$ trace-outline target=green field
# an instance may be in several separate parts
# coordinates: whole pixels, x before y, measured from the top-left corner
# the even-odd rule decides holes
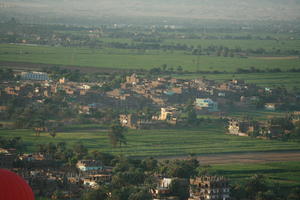
[[[249,177],[253,176],[255,174],[262,174],[274,183],[276,183],[283,187],[300,187],[300,161],[294,161],[292,162],[275,162],[255,164],[248,163],[246,164],[227,164],[213,165],[212,170],[221,175],[228,177],[231,181],[236,182],[243,182]]]
[[[44,144],[50,142],[56,143],[59,142],[64,141],[71,145],[77,142],[81,142],[91,150],[97,150],[117,154],[123,153],[122,154],[130,156],[176,156],[194,154],[224,153],[235,152],[275,151],[288,150],[300,150],[300,145],[296,142],[287,142],[272,140],[264,140],[245,137],[233,136],[224,134],[225,131],[221,126],[212,125],[208,126],[204,126],[191,130],[178,129],[174,130],[167,129],[159,130],[130,130],[126,135],[128,145],[121,148],[112,148],[107,137],[107,131],[103,130],[72,131],[68,132],[57,133],[56,138],[50,137],[48,133],[42,133],[40,137],[36,137],[34,132],[30,130],[0,130],[0,136],[9,136],[7,137],[21,136],[28,145],[28,151],[34,151],[36,147],[36,144]]]
[[[264,140],[244,137],[225,135],[222,127],[204,126],[196,130],[131,130],[125,135],[128,141],[127,145],[121,148],[112,148],[108,140],[107,131],[101,130],[74,131],[57,133],[56,138],[50,137],[48,133],[42,133],[40,137],[36,137],[34,132],[30,130],[0,130],[0,136],[8,137],[21,136],[28,146],[27,152],[31,152],[36,150],[36,144],[44,144],[51,142],[55,143],[63,141],[71,145],[77,142],[81,142],[88,147],[90,151],[95,150],[116,154],[121,154],[129,156],[176,156],[194,154],[226,153],[235,152],[257,152],[296,150],[300,150],[300,145],[296,142],[289,142],[270,140]],[[229,164],[213,164],[211,170],[216,173],[228,177],[232,183],[239,182],[244,182],[247,178],[257,174],[262,174],[267,177],[270,181],[277,184],[281,187],[293,187],[300,186],[300,162],[292,161],[287,162],[254,163],[240,164],[235,163]]]
[[[243,117],[247,116],[256,120],[260,120],[264,121],[268,119],[276,117],[281,118],[285,117],[287,113],[285,112],[279,111],[275,111],[257,110],[249,110],[245,111],[236,111],[230,112],[230,117],[239,118],[245,118]]]
[[[279,49],[282,51],[291,50],[300,50],[300,40],[298,39],[290,40],[289,37],[296,37],[294,36],[283,35],[277,40],[269,40],[247,39],[249,40],[241,39],[188,39],[182,38],[170,39],[166,39],[162,40],[161,44],[164,45],[178,45],[176,44],[192,46],[196,47],[200,46],[205,49],[210,46],[222,46],[230,48],[240,48],[244,50],[249,49],[256,49],[263,48],[267,50],[267,51],[271,51],[275,49]],[[131,39],[127,38],[100,38],[99,40],[106,43],[114,42],[132,44],[139,44],[142,42],[137,42]],[[223,35],[219,33],[214,35],[210,34],[206,36],[208,37],[214,36],[219,37]],[[243,35],[239,32],[236,36],[246,36],[250,33]],[[230,36],[234,36],[231,32]],[[279,37],[274,35],[273,37]],[[202,37],[206,37],[205,35]],[[266,35],[262,36],[265,37]],[[169,36],[164,36],[167,37]]]
[[[202,56],[188,55],[181,51],[169,52],[171,51],[149,50],[144,51],[136,50],[112,49],[107,48],[103,49],[75,48],[66,47],[37,46],[19,45],[7,44],[0,44],[0,61],[4,62],[7,61],[17,62],[40,63],[58,65],[86,66],[107,68],[130,69],[149,69],[155,67],[159,67],[164,64],[174,68],[181,66],[186,70],[193,71],[200,70],[211,71],[215,70],[232,72],[239,68],[246,68],[255,67],[260,69],[273,68],[279,68],[283,70],[294,68],[299,68],[300,64],[300,58],[284,59],[263,59],[254,57],[244,58],[237,58],[209,56]]]
[[[296,50],[300,50],[300,40],[286,40],[288,39],[280,40],[255,40],[229,39],[176,39],[168,39],[163,42],[163,44],[172,44],[176,45],[177,44],[198,46],[199,44],[202,48],[206,48],[209,46],[222,46],[230,48],[234,48],[238,47],[244,50],[247,49],[254,49],[263,48],[267,50],[281,49],[283,51],[292,49]]]

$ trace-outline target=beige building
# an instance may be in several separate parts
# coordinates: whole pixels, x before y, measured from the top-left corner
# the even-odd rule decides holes
[[[138,120],[136,115],[131,114],[125,115],[127,114],[121,114],[120,116],[119,114],[119,119],[120,123],[122,126],[134,129],[138,128]]]
[[[161,108],[161,112],[159,118],[159,120],[165,121],[166,120],[172,120],[175,116],[177,109],[173,107],[168,107],[166,108]]]
[[[233,119],[232,118],[229,122],[228,130],[229,134],[241,136],[247,136],[255,131],[258,131],[259,127],[259,124],[255,122],[245,121],[241,121]]]
[[[190,198],[187,200],[229,200],[230,198],[230,192],[228,180],[223,177],[211,176],[205,176],[201,177],[198,177],[194,179],[190,179]]]
[[[126,82],[129,83],[133,84],[134,85],[140,82],[139,81],[139,80],[136,74],[135,73],[130,76],[127,76],[126,78]]]

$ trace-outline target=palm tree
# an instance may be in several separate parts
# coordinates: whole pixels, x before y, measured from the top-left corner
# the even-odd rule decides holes
[[[49,135],[53,137],[54,139],[56,136],[56,128],[51,128],[49,132]]]
[[[110,141],[114,148],[115,147],[116,147],[118,143],[121,148],[122,143],[123,144],[127,144],[126,139],[124,135],[124,133],[128,132],[127,131],[127,128],[122,126],[118,124],[116,125],[112,125],[110,130],[109,137]]]
[[[36,136],[40,136],[40,134],[43,130],[44,131],[45,124],[45,120],[41,117],[37,117],[36,120],[33,121],[33,124],[34,130],[36,134]]]

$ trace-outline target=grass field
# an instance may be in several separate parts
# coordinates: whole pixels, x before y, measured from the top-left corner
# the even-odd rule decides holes
[[[296,142],[289,142],[264,140],[245,137],[232,136],[224,134],[224,130],[219,126],[207,126],[194,130],[131,130],[125,135],[128,141],[127,145],[121,148],[112,148],[108,140],[107,131],[103,130],[95,130],[62,132],[57,134],[56,138],[52,138],[46,133],[42,133],[40,137],[36,137],[33,131],[29,130],[0,130],[0,136],[10,137],[21,136],[28,146],[27,152],[35,151],[37,144],[45,144],[49,142],[55,143],[64,141],[71,145],[77,142],[81,142],[88,147],[90,151],[95,150],[116,154],[121,154],[131,156],[175,156],[193,154],[227,153],[234,152],[252,152],[263,151],[261,152],[273,151],[300,150],[300,145]],[[279,184],[280,187],[292,187],[300,186],[300,161],[289,161],[287,162],[253,163],[241,164],[236,163],[228,164],[213,164],[211,169],[218,174],[228,177],[232,183],[243,181],[255,174],[262,174],[274,183]]]
[[[103,130],[96,130],[64,132],[57,134],[56,138],[50,137],[48,133],[42,133],[40,137],[36,137],[33,131],[29,130],[0,130],[0,136],[9,136],[7,137],[21,136],[28,145],[28,151],[32,151],[36,149],[36,144],[44,144],[50,142],[56,143],[62,141],[64,141],[71,145],[77,142],[81,142],[89,148],[89,150],[97,150],[117,154],[123,153],[122,154],[130,156],[172,156],[187,155],[191,153],[196,154],[224,153],[235,152],[275,151],[288,150],[300,150],[300,145],[296,142],[286,142],[280,141],[255,139],[247,137],[232,136],[224,134],[225,131],[221,126],[212,125],[200,127],[196,130],[185,130],[181,129],[171,130],[167,129],[161,130],[130,130],[126,135],[128,144],[121,148],[112,148],[107,137],[107,131]]]
[[[256,174],[262,174],[274,183],[276,183],[283,187],[300,187],[300,161],[294,161],[292,162],[275,162],[255,164],[228,164],[212,165],[212,170],[221,175],[228,177],[231,181],[236,182],[244,182],[248,178]]]
[[[285,112],[275,111],[257,110],[249,110],[245,111],[235,111],[230,113],[230,117],[239,118],[245,118],[243,117],[248,116],[256,120],[265,120],[276,117],[285,117],[287,113]]]
[[[187,39],[183,38],[171,39],[165,39],[160,43],[163,45],[178,45],[176,44],[192,46],[196,47],[200,45],[204,49],[210,46],[222,46],[230,48],[240,48],[244,50],[249,49],[256,49],[263,48],[269,51],[276,49],[280,49],[281,51],[292,50],[300,50],[300,40],[298,39],[290,40],[286,34],[277,40],[263,40],[253,39],[249,40],[241,39]],[[99,40],[105,43],[114,42],[132,44],[137,44],[141,43],[128,38],[100,38]],[[219,33],[215,35],[207,35],[212,36],[218,37],[222,35]],[[243,36],[239,34],[235,36]],[[293,37],[295,36],[288,36]]]
[[[197,45],[199,45],[203,48],[207,48],[209,46],[222,46],[230,48],[234,48],[238,47],[244,50],[249,49],[254,49],[263,48],[267,50],[281,49],[283,51],[292,49],[296,50],[300,50],[300,40],[285,40],[287,39],[281,40],[244,40],[232,39],[228,40],[224,39],[173,39],[168,39],[163,42],[163,43],[168,44],[172,44],[177,45],[175,44],[199,46]]]
[[[186,70],[192,71],[201,70],[211,71],[215,70],[232,72],[239,68],[247,68],[254,67],[262,69],[271,68],[279,68],[285,70],[293,68],[299,68],[300,64],[300,58],[290,59],[263,59],[252,57],[247,58],[206,56],[200,56],[188,55],[181,51],[167,52],[156,50],[146,50],[144,53],[139,50],[107,49],[101,49],[77,48],[66,48],[62,47],[40,46],[17,45],[9,44],[0,44],[0,61],[24,62],[35,63],[40,63],[58,65],[63,65],[86,66],[107,68],[130,69],[148,69],[166,64],[170,67],[176,68],[176,67],[181,66]]]

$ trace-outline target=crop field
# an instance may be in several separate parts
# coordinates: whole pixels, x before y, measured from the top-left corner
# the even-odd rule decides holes
[[[233,181],[240,182],[244,182],[246,178],[253,176],[255,174],[263,174],[266,178],[274,183],[278,184],[283,187],[300,187],[300,161],[293,161],[291,162],[274,162],[254,164],[228,164],[212,165],[212,170],[218,174],[223,175],[229,178]]]
[[[126,135],[127,141],[127,145],[123,146],[120,148],[112,148],[109,142],[106,130],[88,130],[64,132],[59,132],[55,138],[53,138],[47,133],[42,133],[38,138],[32,130],[0,130],[0,136],[13,137],[18,136],[22,137],[26,144],[28,144],[28,152],[35,150],[37,144],[44,144],[50,142],[55,143],[63,141],[71,145],[77,142],[81,142],[91,150],[99,150],[105,152],[116,154],[122,154],[130,156],[176,156],[194,154],[226,153],[239,152],[275,151],[300,150],[300,146],[298,142],[287,142],[281,141],[256,139],[252,138],[226,135],[223,126],[207,125],[197,129],[185,130],[181,129],[145,130],[130,130]]]
[[[233,57],[199,56],[185,54],[185,52],[181,51],[143,50],[110,49],[112,48],[97,49],[66,47],[36,46],[23,45],[5,44],[0,44],[0,62],[5,62],[9,61],[14,62],[41,63],[45,64],[62,65],[84,66],[120,69],[149,69],[155,67],[159,67],[166,63],[168,67],[172,67],[176,70],[177,66],[182,66],[184,70],[194,71],[198,70],[213,71],[215,70],[233,72],[238,68],[246,68],[255,67],[260,69],[277,68],[284,70],[295,68],[299,68],[300,64],[300,59],[296,57],[293,59],[263,59],[255,57],[243,58]]]
[[[247,110],[245,114],[245,111],[234,111],[230,113],[230,117],[238,118],[242,118],[246,116],[248,116],[256,120],[265,120],[276,117],[284,117],[286,114],[286,112],[275,111],[257,110]]]
[[[175,45],[179,44],[182,45],[195,46],[193,47],[201,46],[202,48],[206,48],[210,46],[222,46],[230,48],[240,48],[244,50],[249,49],[256,49],[263,48],[269,50],[279,49],[282,51],[294,49],[292,50],[300,50],[300,40],[298,39],[291,40],[287,37],[294,38],[294,35],[290,36],[285,35],[276,40],[269,40],[247,39],[249,40],[243,39],[183,39],[166,39],[162,40],[161,45]],[[103,42],[114,42],[132,44],[137,44],[141,43],[128,38],[100,38],[99,40]],[[219,33],[215,35],[210,34],[205,37],[217,37],[223,35]],[[235,36],[248,36],[239,33]],[[231,36],[234,36],[234,34],[230,33]],[[273,37],[278,37],[274,35]],[[265,37],[266,35],[262,36]],[[167,37],[169,36],[164,36]]]
[[[254,49],[263,48],[267,50],[281,49],[283,51],[292,49],[296,50],[300,50],[300,40],[244,40],[232,39],[228,40],[224,39],[173,39],[168,39],[163,42],[163,43],[168,44],[172,44],[191,45],[196,46],[200,45],[202,48],[206,48],[209,46],[224,46],[230,48],[240,48],[245,50],[246,49]]]

